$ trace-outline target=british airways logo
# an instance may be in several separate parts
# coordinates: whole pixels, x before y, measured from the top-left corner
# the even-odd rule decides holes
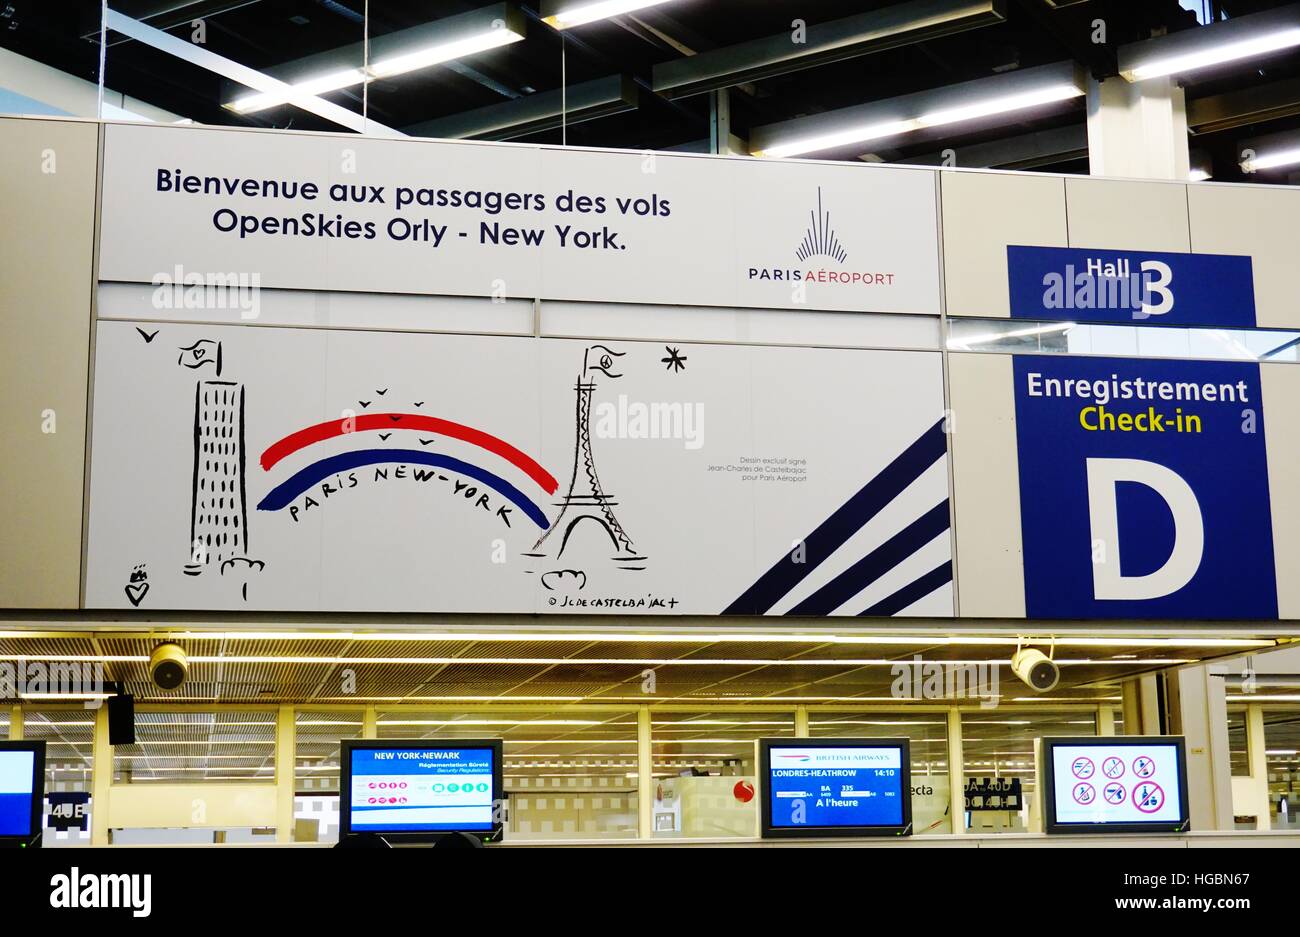
[[[824,203],[822,188],[818,186],[815,208],[809,208],[807,227],[795,250],[795,258],[805,266],[793,267],[749,266],[747,279],[799,283],[821,283],[860,286],[893,286],[895,274],[891,271],[845,270],[849,255],[832,222],[831,213]],[[819,267],[813,264],[819,259],[825,261]]]

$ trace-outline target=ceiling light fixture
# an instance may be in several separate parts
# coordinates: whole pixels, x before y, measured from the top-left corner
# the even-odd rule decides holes
[[[798,156],[839,149],[856,144],[928,129],[998,117],[1083,97],[1087,91],[1073,63],[1057,63],[979,79],[954,86],[911,94],[755,128],[751,135],[752,155],[777,158]]]
[[[1300,147],[1290,148],[1291,149],[1280,150],[1260,156],[1256,156],[1241,163],[1241,167],[1244,172],[1250,173],[1262,170],[1285,167],[1300,164]]]
[[[563,30],[647,8],[662,5],[670,0],[551,0],[547,2],[543,1],[541,10],[543,21],[557,30]]]
[[[242,95],[226,102],[224,106],[235,113],[248,114],[286,103],[302,105],[322,94],[358,85],[368,80],[390,78],[518,42],[525,38],[526,21],[521,10],[513,3],[498,4],[379,36],[371,40],[367,69],[357,65],[365,56],[360,43],[290,62],[271,70],[271,74],[287,85],[285,89]]]
[[[1183,74],[1204,68],[1260,56],[1300,46],[1300,27],[1291,27],[1263,34],[1159,58],[1125,68],[1121,65],[1121,74],[1130,81],[1142,81],[1152,78]],[[1173,36],[1183,36],[1189,33],[1177,33]]]

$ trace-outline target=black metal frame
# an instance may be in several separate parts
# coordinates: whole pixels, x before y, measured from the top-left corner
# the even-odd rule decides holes
[[[765,738],[759,740],[759,777],[761,832],[761,838],[806,838],[908,836],[912,834],[910,743],[907,738]],[[771,753],[773,749],[794,748],[860,748],[898,748],[900,753],[902,821],[900,825],[876,826],[822,826],[774,827],[772,823],[772,808],[770,792]]]
[[[1186,746],[1184,736],[1087,736],[1083,737],[1045,737],[1041,739],[1042,795],[1044,830],[1050,834],[1090,833],[1184,833],[1190,830],[1187,779]],[[1178,821],[1161,821],[1114,823],[1096,822],[1086,823],[1058,821],[1055,791],[1055,770],[1053,752],[1055,747],[1104,747],[1151,748],[1159,746],[1173,746],[1176,751],[1178,770],[1177,785],[1181,816]]]

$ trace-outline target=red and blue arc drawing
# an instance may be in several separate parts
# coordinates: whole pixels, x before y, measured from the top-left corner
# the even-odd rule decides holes
[[[547,494],[553,494],[558,486],[558,480],[534,459],[504,440],[476,428],[425,414],[380,412],[319,423],[294,432],[272,444],[261,454],[260,465],[268,471],[287,456],[322,441],[363,432],[405,430],[439,435],[468,443],[505,460],[528,476]],[[360,467],[387,463],[417,465],[441,468],[470,478],[495,490],[521,510],[539,528],[546,530],[550,525],[543,511],[517,487],[494,473],[469,462],[440,453],[410,449],[380,449],[370,448],[325,457],[305,467],[269,492],[256,506],[259,511],[277,511],[286,507],[299,495],[333,475]]]
[[[550,526],[544,512],[515,486],[493,473],[465,461],[439,453],[402,449],[366,449],[347,452],[324,458],[302,469],[268,493],[256,506],[259,511],[277,511],[286,507],[297,497],[332,476],[365,466],[389,463],[407,465],[420,465],[444,469],[472,479],[495,490],[517,507],[543,531]]]

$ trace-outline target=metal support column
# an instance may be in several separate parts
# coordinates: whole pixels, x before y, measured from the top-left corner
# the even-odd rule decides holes
[[[377,739],[377,708],[373,705],[367,705],[364,710],[362,730],[362,739],[369,740]]]
[[[1098,736],[1107,737],[1115,735],[1115,724],[1114,719],[1115,711],[1113,706],[1107,705],[1098,706],[1097,719],[1097,732]]]
[[[109,742],[108,706],[102,702],[95,711],[92,752],[91,795],[91,846],[107,846],[110,842],[109,793],[113,777],[113,749]]]
[[[806,705],[797,705],[795,709],[794,718],[794,736],[798,738],[809,738],[809,724],[808,711]]]
[[[965,821],[965,805],[964,756],[962,740],[961,716],[959,708],[953,707],[948,712],[948,764],[951,830],[953,834],[962,835],[966,834]]]
[[[1271,808],[1269,803],[1265,730],[1262,705],[1258,704],[1248,704],[1246,712],[1247,755],[1254,801],[1256,805],[1256,830],[1267,830],[1271,828]]]
[[[653,837],[653,816],[654,790],[652,744],[652,725],[650,707],[642,704],[638,709],[637,727],[638,761],[637,787],[638,791],[638,834],[640,839],[649,839]]]
[[[22,707],[18,705],[11,706],[8,731],[8,738],[12,741],[20,741],[24,739],[24,720]]]
[[[1090,78],[1087,95],[1090,174],[1136,178],[1187,180],[1190,167],[1185,96],[1182,88],[1172,78],[1157,78],[1131,83],[1118,76],[1099,81]]]
[[[276,843],[288,843],[293,841],[295,787],[296,735],[295,708],[291,705],[280,705],[277,712],[275,758],[275,774],[277,793],[276,828]]]

